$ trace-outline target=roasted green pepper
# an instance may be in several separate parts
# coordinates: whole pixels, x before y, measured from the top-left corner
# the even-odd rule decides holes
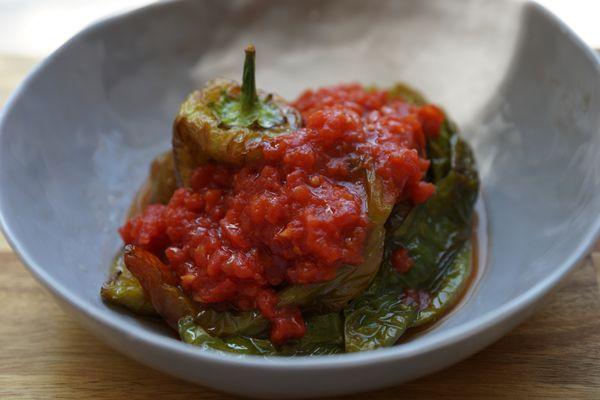
[[[173,155],[170,150],[156,157],[152,162],[148,177],[137,192],[128,212],[128,218],[134,217],[142,213],[147,206],[151,204],[167,204],[177,186],[173,159]]]
[[[135,277],[141,286],[153,308],[170,326],[179,331],[181,319],[189,318],[208,334],[220,337],[230,337],[242,335],[256,335],[265,332],[268,328],[268,321],[257,312],[253,311],[239,313],[213,310],[193,301],[178,286],[168,266],[151,253],[135,246],[129,245],[124,248],[124,263]]]
[[[343,320],[339,313],[317,315],[306,319],[307,331],[304,337],[281,346],[275,346],[268,340],[241,333],[237,335],[221,338],[211,335],[191,317],[182,318],[179,323],[179,330],[180,336],[184,342],[204,348],[238,354],[261,355],[294,356],[308,356],[332,354],[337,354],[343,352]]]
[[[125,267],[123,251],[120,251],[115,258],[111,267],[110,278],[101,288],[101,296],[104,301],[124,307],[137,314],[151,316],[157,316],[157,314],[136,277]]]
[[[233,306],[223,313],[219,308],[197,303],[183,292],[171,270],[156,255],[131,245],[126,246],[111,280],[102,287],[102,298],[143,314],[158,314],[179,333],[183,341],[204,348],[239,354],[287,356],[333,354],[375,349],[394,345],[407,329],[437,320],[460,298],[471,275],[472,247],[470,240],[473,208],[480,187],[471,148],[459,137],[453,124],[446,118],[439,135],[427,138],[426,148],[421,144],[418,151],[432,160],[426,179],[436,185],[437,191],[428,201],[415,206],[409,199],[398,202],[386,195],[383,183],[368,155],[353,167],[353,185],[358,180],[369,222],[361,265],[343,265],[332,280],[308,284],[277,284],[273,289],[278,293],[280,306],[298,306],[302,311],[307,333],[302,337],[277,345],[267,340],[270,324],[258,311],[240,311]],[[149,178],[138,194],[129,215],[138,215],[151,203],[166,203],[178,186],[190,186],[193,169],[210,162],[236,167],[259,161],[262,155],[261,144],[268,138],[293,132],[303,125],[300,114],[280,97],[257,91],[255,80],[255,50],[250,46],[246,50],[242,84],[227,80],[216,80],[187,98],[175,119],[172,138],[173,152],[162,155],[154,161]],[[397,96],[416,106],[427,104],[424,96],[406,85],[398,84],[388,91],[388,96]],[[407,252],[413,264],[407,272],[399,273],[392,265],[391,256],[399,249]],[[406,294],[412,291],[425,291],[432,297],[427,306],[416,302]]]
[[[306,309],[312,309],[321,312],[341,311],[347,303],[365,290],[373,280],[379,270],[382,259],[385,235],[384,225],[393,207],[393,203],[385,197],[380,180],[374,172],[366,169],[363,182],[366,190],[368,213],[371,225],[364,248],[364,262],[359,265],[341,267],[333,281],[301,285],[294,285],[284,289],[280,293],[280,305],[299,305]]]
[[[253,46],[247,46],[243,74],[243,81],[241,86],[235,81],[219,79],[210,82],[203,90],[192,93],[182,105],[174,123],[172,142],[176,174],[181,185],[189,186],[192,171],[198,166],[210,160],[231,165],[241,165],[248,161],[260,158],[261,153],[258,146],[264,138],[271,137],[291,132],[303,123],[298,112],[279,96],[257,91],[255,81],[255,50]]]
[[[471,272],[470,247],[466,245],[471,233],[473,207],[478,194],[479,184],[473,155],[469,146],[457,135],[450,121],[445,121],[441,136],[428,140],[428,148],[435,148],[440,162],[431,166],[432,180],[437,183],[437,191],[428,201],[411,209],[403,204],[397,205],[386,225],[388,229],[383,262],[378,274],[371,286],[360,296],[353,300],[345,312],[346,352],[359,351],[394,345],[407,328],[438,319],[463,290]],[[401,294],[408,289],[424,289],[431,293],[433,300],[424,310],[419,310],[417,305],[402,299]],[[400,248],[406,249],[414,264],[408,272],[400,275],[391,264],[392,253]]]
[[[276,350],[273,344],[267,339],[260,339],[243,336],[236,336],[225,338],[221,338],[210,335],[207,331],[194,321],[194,317],[188,316],[180,320],[178,326],[178,331],[182,341],[199,347],[205,349],[209,349],[237,354],[256,355],[272,355],[276,354]]]
[[[431,285],[429,289],[431,294],[430,304],[425,308],[420,310],[412,326],[419,326],[434,322],[443,316],[459,299],[464,292],[472,274],[473,255],[472,250],[472,245],[469,240],[458,253],[455,258],[446,271],[439,276]]]
[[[101,287],[101,295],[104,301],[125,307],[137,314],[155,316],[157,314],[137,279],[127,268],[123,258],[124,254],[122,249],[115,258],[112,265],[109,280]],[[158,156],[152,161],[148,177],[137,192],[128,212],[128,218],[134,217],[142,213],[149,204],[167,204],[177,186],[175,176],[172,152],[168,151]]]

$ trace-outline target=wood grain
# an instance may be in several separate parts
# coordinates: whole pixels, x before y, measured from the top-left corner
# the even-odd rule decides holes
[[[55,398],[140,399],[149,398],[227,399],[234,398],[175,379],[130,360],[99,342],[64,313],[10,252],[0,252],[0,305],[0,398]],[[588,260],[573,272],[558,290],[549,297],[541,311],[495,344],[471,358],[441,372],[397,387],[367,394],[371,399],[486,398],[567,398],[600,399],[600,296],[595,267]],[[356,395],[347,399],[361,399],[366,395]]]
[[[511,399],[600,399],[600,253],[596,253],[573,272],[553,294],[546,299],[543,308],[530,319],[493,345],[469,359],[436,374],[393,388],[367,394],[352,396],[347,399],[429,399],[433,398],[456,399],[504,398]],[[119,354],[97,340],[61,311],[50,296],[31,276],[12,253],[5,240],[0,238],[0,399],[24,398],[29,399],[61,398],[68,399],[144,399],[148,398],[171,399],[228,399],[232,397],[184,382],[143,366]],[[33,64],[33,60],[0,56],[0,106],[16,83]],[[595,249],[600,252],[600,242]]]

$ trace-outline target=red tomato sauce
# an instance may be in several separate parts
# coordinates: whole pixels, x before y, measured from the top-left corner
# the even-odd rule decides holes
[[[435,192],[435,186],[422,180],[429,166],[425,146],[426,135],[438,135],[444,114],[435,106],[416,107],[398,99],[391,99],[386,91],[368,90],[359,85],[351,84],[304,92],[293,104],[303,115],[304,127],[295,132],[270,139],[262,143],[263,159],[238,168],[215,164],[200,165],[192,176],[191,188],[179,188],[167,205],[150,205],[143,214],[128,221],[120,230],[123,240],[151,251],[166,261],[182,287],[195,301],[212,304],[216,307],[240,310],[258,309],[271,323],[271,340],[276,343],[303,336],[306,329],[299,307],[278,307],[277,290],[285,285],[330,281],[343,264],[359,265],[363,260],[363,251],[370,224],[365,193],[361,178],[365,167],[374,169],[384,184],[385,193],[397,202],[406,201],[416,204],[426,200]],[[398,259],[398,269],[405,269],[407,260]]]

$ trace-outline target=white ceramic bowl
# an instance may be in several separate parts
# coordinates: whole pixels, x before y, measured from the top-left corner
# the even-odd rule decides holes
[[[252,396],[291,397],[344,394],[392,385],[444,368],[490,344],[530,314],[546,293],[583,257],[598,233],[600,222],[600,82],[596,56],[564,25],[537,5],[518,2],[446,1],[213,1],[164,2],[101,22],[80,33],[40,65],[10,99],[0,123],[0,213],[5,233],[27,267],[67,310],[93,333],[129,356],[173,375],[221,390]],[[292,98],[304,87],[344,81],[389,84],[400,79],[414,84],[451,113],[475,149],[479,164],[487,213],[489,243],[484,275],[467,301],[433,330],[397,347],[359,354],[293,359],[230,356],[203,351],[177,341],[160,326],[104,305],[97,292],[107,275],[107,265],[120,244],[116,229],[153,156],[169,146],[171,122],[178,105],[189,91],[216,75],[239,76],[242,47],[250,41],[258,47],[258,84]]]

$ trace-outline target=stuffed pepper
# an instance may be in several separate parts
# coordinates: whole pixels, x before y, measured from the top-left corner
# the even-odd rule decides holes
[[[401,83],[385,89],[357,84],[342,84],[305,91],[293,102],[255,88],[255,48],[247,47],[241,83],[217,78],[185,99],[173,121],[172,150],[158,157],[152,164],[149,177],[135,197],[126,222],[119,230],[124,246],[115,259],[110,278],[101,289],[103,299],[138,314],[162,319],[178,333],[182,341],[206,349],[239,354],[286,356],[322,355],[371,350],[395,345],[407,330],[435,322],[457,303],[473,275],[473,215],[479,184],[473,152],[441,108],[429,103],[420,93]]]

